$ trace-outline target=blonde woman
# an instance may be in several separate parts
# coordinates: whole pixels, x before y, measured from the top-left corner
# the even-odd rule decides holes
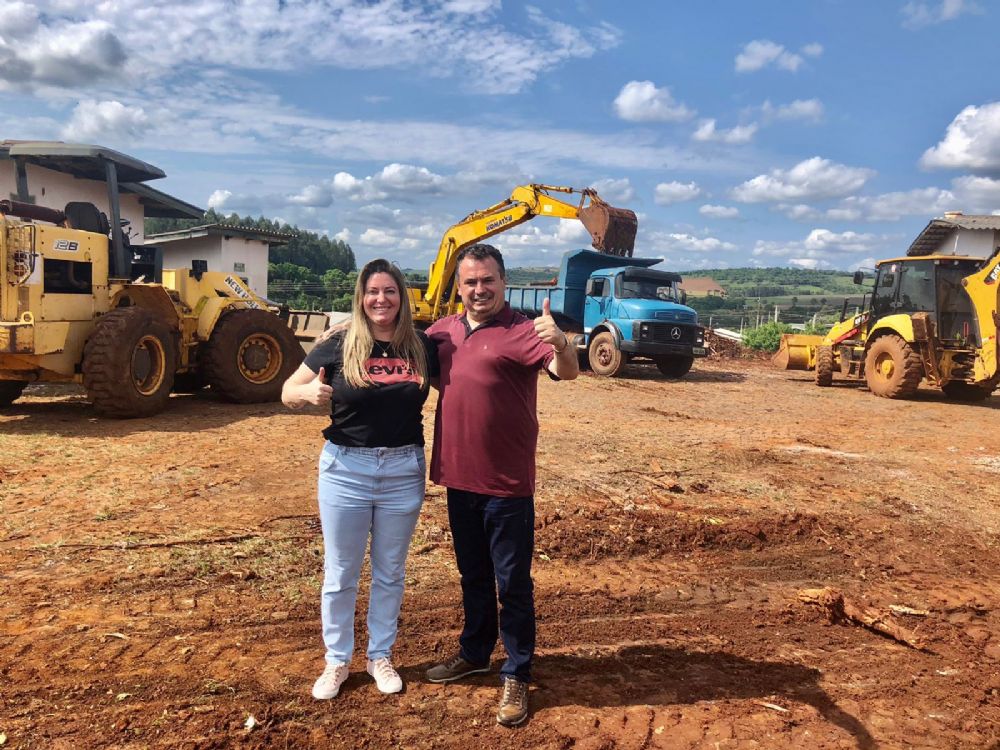
[[[389,262],[378,258],[363,266],[356,283],[351,326],[318,343],[284,385],[281,400],[293,409],[308,403],[331,408],[331,423],[323,432],[326,442],[319,460],[318,498],[325,553],[321,611],[326,667],[312,688],[313,697],[321,700],[335,697],[346,679],[354,647],[353,625],[359,576],[369,538],[371,542],[371,581],[368,614],[367,670],[382,693],[400,692],[403,682],[390,661],[403,594],[405,560],[426,489],[422,407],[427,397],[430,379],[438,374],[436,347],[423,333],[414,330],[403,274]]]

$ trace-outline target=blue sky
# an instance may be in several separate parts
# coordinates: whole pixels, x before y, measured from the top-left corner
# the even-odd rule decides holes
[[[578,0],[538,3],[492,0],[299,0],[284,2],[209,0],[194,2],[16,0],[0,6],[0,138],[59,139],[105,145],[145,159],[168,172],[155,186],[199,206],[277,218],[349,241],[360,261],[383,255],[407,267],[427,266],[445,229],[470,212],[502,200],[517,183],[534,182],[596,188],[612,203],[633,208],[640,217],[636,255],[662,257],[671,268],[782,266],[849,269],[903,252],[927,221],[947,210],[1000,213],[1000,99],[995,5],[984,0],[719,0],[715,2]],[[539,218],[494,238],[512,265],[556,265],[562,251],[588,245],[579,223]]]

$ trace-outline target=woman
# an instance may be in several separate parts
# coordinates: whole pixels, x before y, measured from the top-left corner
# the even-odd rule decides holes
[[[350,327],[317,344],[283,386],[282,401],[293,409],[307,403],[331,406],[332,423],[322,432],[327,441],[319,459],[318,497],[325,553],[321,608],[326,667],[311,691],[316,699],[333,699],[346,679],[354,645],[353,627],[358,581],[369,536],[371,540],[371,580],[368,619],[367,670],[383,693],[400,692],[403,683],[390,660],[403,593],[406,554],[424,497],[425,471],[422,407],[427,397],[430,379],[437,376],[437,351],[424,334],[414,330],[403,274],[385,259],[368,262],[358,275]]]

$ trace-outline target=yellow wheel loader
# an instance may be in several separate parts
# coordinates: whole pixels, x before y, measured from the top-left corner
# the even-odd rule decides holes
[[[159,248],[130,246],[119,217],[118,170],[149,170],[149,174],[163,176],[156,168],[107,149],[62,147],[59,162],[75,175],[100,168],[106,178],[111,219],[89,202],[72,202],[60,210],[13,200],[0,201],[0,407],[11,405],[30,382],[81,382],[99,414],[124,418],[152,415],[164,409],[172,389],[195,390],[206,385],[227,400],[244,403],[277,400],[284,380],[305,356],[292,330],[273,308],[235,276],[206,270],[204,262],[194,261],[192,269],[164,270]],[[19,195],[28,196],[23,173],[18,174]]]
[[[941,389],[948,398],[973,402],[989,397],[1000,381],[997,342],[998,279],[1000,275],[1000,248],[990,259],[947,255],[916,256],[883,260],[877,264],[874,290],[864,297],[862,312],[850,318],[844,314],[825,336],[785,334],[772,362],[786,370],[814,370],[818,386],[831,386],[835,374],[866,382],[873,395],[888,398],[912,397],[923,380]],[[863,273],[855,273],[855,283],[863,283]]]

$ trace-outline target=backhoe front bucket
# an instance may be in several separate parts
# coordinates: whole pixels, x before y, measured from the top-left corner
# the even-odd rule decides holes
[[[800,334],[783,334],[778,351],[772,357],[772,363],[779,368],[787,370],[810,370],[815,368],[816,356],[816,350],[823,340],[823,336]]]
[[[613,207],[599,200],[579,209],[578,215],[581,222],[591,235],[593,247],[601,252],[619,256],[632,257],[637,230],[637,216],[632,210]]]

